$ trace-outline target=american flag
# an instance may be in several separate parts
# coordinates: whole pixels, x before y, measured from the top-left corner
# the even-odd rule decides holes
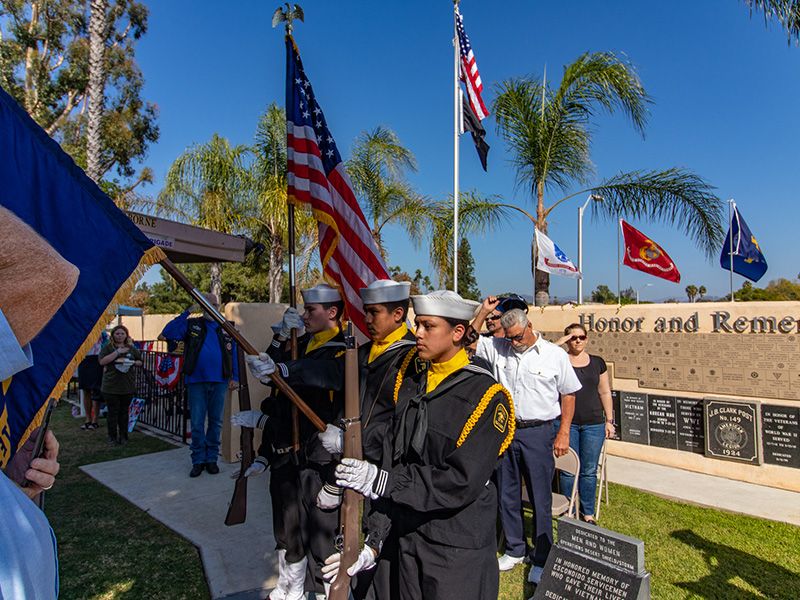
[[[287,173],[289,202],[310,206],[318,222],[319,247],[324,276],[329,282],[339,288],[347,307],[348,317],[359,330],[367,334],[363,307],[358,290],[377,279],[389,279],[388,273],[354,193],[342,160],[305,72],[294,40],[287,35],[287,82],[286,93],[287,129]]]
[[[465,84],[470,105],[473,111],[479,120],[485,119],[489,113],[482,99],[481,94],[483,88],[481,79],[469,39],[464,29],[463,23],[463,19],[457,6],[455,11],[461,61],[460,78]]]

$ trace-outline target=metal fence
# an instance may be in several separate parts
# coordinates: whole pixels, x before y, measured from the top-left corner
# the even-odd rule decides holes
[[[180,373],[174,386],[170,388],[160,385],[156,379],[157,368],[161,360],[170,355],[166,352],[147,350],[141,350],[143,365],[136,373],[136,396],[146,400],[139,418],[139,422],[171,434],[181,439],[182,443],[187,443],[188,404],[182,372]]]

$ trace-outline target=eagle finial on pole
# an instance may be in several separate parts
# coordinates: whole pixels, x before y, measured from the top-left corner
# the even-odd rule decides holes
[[[293,20],[297,19],[304,22],[304,15],[303,10],[299,4],[293,4],[286,2],[283,9],[283,7],[278,7],[273,14],[272,23],[273,28],[282,22],[284,22],[287,35],[291,35],[293,27]]]

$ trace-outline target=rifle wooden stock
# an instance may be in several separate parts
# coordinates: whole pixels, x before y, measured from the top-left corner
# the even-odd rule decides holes
[[[253,438],[253,429],[248,427],[242,427],[240,439],[241,451],[241,462],[239,475],[236,481],[233,494],[224,523],[228,526],[244,523],[246,519],[247,505],[247,478],[244,474],[254,461]],[[239,400],[240,411],[251,410],[251,404],[246,366],[244,358],[244,351],[241,346],[237,346],[238,350],[237,355],[240,383],[238,392]]]
[[[164,268],[191,296],[230,336],[234,338],[239,346],[243,348],[246,354],[258,356],[259,352],[232,324],[227,321],[215,307],[211,306],[199,290],[198,291],[180,270],[168,259],[164,259],[160,263]],[[320,432],[325,431],[326,425],[316,414],[297,394],[276,371],[270,377],[275,386],[291,400],[294,404],[311,422]]]
[[[350,577],[346,570],[355,563],[360,551],[360,533],[361,509],[364,497],[352,489],[346,489],[340,511],[340,529],[343,542],[341,552],[342,553],[339,571],[331,586],[328,600],[347,600],[350,590]],[[345,427],[343,443],[343,457],[362,459],[359,381],[358,352],[355,346],[355,339],[349,330],[346,340],[347,346],[345,353]]]

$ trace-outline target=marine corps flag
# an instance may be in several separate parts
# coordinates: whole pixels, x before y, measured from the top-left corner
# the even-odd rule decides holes
[[[624,238],[624,256],[623,263],[632,268],[676,283],[680,283],[680,274],[675,263],[663,249],[658,244],[636,229],[621,219],[620,223]]]
[[[14,215],[7,220],[18,224],[11,233],[36,238],[79,270],[75,288],[51,319],[32,340],[28,349],[32,367],[11,370],[12,375],[0,384],[0,466],[5,465],[40,423],[49,397],[58,398],[84,355],[96,340],[146,268],[164,258],[163,252],[152,244],[129,219],[4,90],[0,90],[0,205]],[[8,300],[1,310],[37,305],[37,296],[35,292]],[[0,261],[0,271],[7,269],[14,246],[10,245]],[[19,269],[31,268],[22,252],[13,258]]]

